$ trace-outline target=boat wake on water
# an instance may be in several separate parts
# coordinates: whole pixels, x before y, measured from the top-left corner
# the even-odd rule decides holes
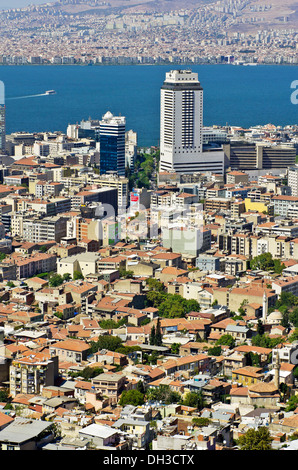
[[[7,100],[13,100],[20,99],[31,98],[43,96],[48,96],[57,93],[53,90],[49,90],[43,93],[31,95],[28,95],[16,97],[11,97],[5,99]]]

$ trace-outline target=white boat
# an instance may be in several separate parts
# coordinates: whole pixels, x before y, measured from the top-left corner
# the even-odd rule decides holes
[[[55,90],[48,90],[44,93],[48,95],[52,94],[55,94],[56,93]]]

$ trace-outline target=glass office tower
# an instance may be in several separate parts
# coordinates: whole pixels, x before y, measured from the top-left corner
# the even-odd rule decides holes
[[[100,122],[100,174],[104,174],[112,172],[117,173],[118,176],[125,176],[125,129],[126,121],[124,116],[113,116],[112,112],[107,112]]]

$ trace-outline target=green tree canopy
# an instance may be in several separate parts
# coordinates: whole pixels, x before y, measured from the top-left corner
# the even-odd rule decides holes
[[[263,270],[268,271],[272,270],[276,273],[280,274],[283,270],[285,267],[285,265],[281,263],[282,262],[278,259],[273,259],[273,258],[272,254],[268,252],[269,253],[264,253],[257,256],[253,258],[250,262],[250,268],[253,270]]]
[[[275,304],[275,309],[281,310],[279,309],[282,307],[288,307],[290,308],[296,305],[298,305],[298,297],[293,294],[290,292],[282,292],[279,297]]]
[[[159,387],[155,388],[149,388],[147,392],[147,396],[148,400],[159,401],[160,401],[166,404],[177,403],[181,401],[181,396],[178,392],[172,391],[169,385],[160,385]]]
[[[110,351],[116,351],[117,348],[122,344],[122,340],[119,337],[110,335],[101,335],[96,342],[92,341],[90,344],[90,348],[92,353],[94,353],[102,349],[106,349]]]
[[[165,287],[163,283],[157,279],[153,278],[149,278],[146,280],[146,284],[150,290],[159,292],[163,292],[165,291]]]
[[[92,367],[88,366],[84,368],[83,371],[77,372],[71,375],[74,376],[81,376],[85,379],[83,380],[89,381],[94,377],[95,377],[100,374],[103,373],[103,369],[98,367]]]
[[[288,342],[293,342],[298,340],[298,328],[295,328],[294,332],[290,335],[288,339],[290,341]]]
[[[245,434],[239,437],[239,445],[240,449],[245,451],[250,450],[256,451],[257,450],[272,450],[272,439],[269,430],[264,426],[257,429],[250,428]]]
[[[73,276],[73,280],[77,280],[84,279],[84,278],[83,274],[79,271],[75,270]]]
[[[134,272],[130,270],[125,270],[127,269],[120,268],[119,270],[119,274],[120,278],[130,279],[133,278],[134,274]]]
[[[223,345],[228,346],[231,350],[235,345],[235,340],[232,335],[227,334],[223,334],[216,342],[215,344],[218,345]]]
[[[50,287],[57,287],[63,283],[63,278],[60,274],[54,273],[49,277],[49,281],[48,282]]]
[[[287,403],[287,405],[285,409],[286,412],[294,411],[297,408],[298,404],[298,396],[296,395],[292,395],[289,399]]]
[[[200,410],[205,406],[205,403],[202,392],[201,391],[199,392],[188,392],[185,397],[183,401],[183,405],[196,408]]]
[[[120,406],[130,405],[139,406],[144,404],[144,394],[137,390],[132,389],[132,390],[123,391],[121,395],[120,400],[119,402]]]

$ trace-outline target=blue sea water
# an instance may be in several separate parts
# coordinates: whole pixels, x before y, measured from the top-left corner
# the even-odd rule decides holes
[[[165,73],[176,66],[138,66],[0,66],[0,80],[4,81],[6,98],[6,134],[17,131],[59,131],[66,132],[67,125],[75,123],[87,118],[100,119],[109,109],[113,114],[126,116],[127,130],[132,129],[138,133],[138,143],[142,146],[159,145],[160,88],[165,78]],[[254,66],[210,65],[195,65],[190,68],[197,73],[204,91],[204,126],[227,124],[245,127],[270,123],[277,125],[298,124],[298,105],[292,102],[291,96],[294,91],[291,87],[292,82],[298,79],[298,66],[272,66],[262,65]],[[43,96],[45,90],[56,89],[56,95]]]

